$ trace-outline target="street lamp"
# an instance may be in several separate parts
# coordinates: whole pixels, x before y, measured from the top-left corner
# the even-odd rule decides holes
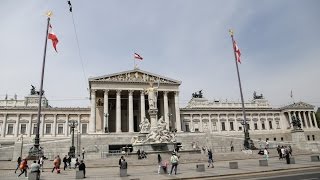
[[[68,123],[69,127],[70,126],[72,133],[72,143],[70,148],[69,151],[68,155],[72,157],[73,158],[75,157],[75,153],[74,138],[74,129],[78,124],[79,123],[75,120],[70,120]]]
[[[105,133],[109,133],[108,126],[108,120],[109,114],[107,113],[105,113],[105,119],[106,117],[105,125],[104,129]]]

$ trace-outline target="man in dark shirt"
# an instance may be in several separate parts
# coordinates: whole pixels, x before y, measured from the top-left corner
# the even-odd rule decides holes
[[[68,160],[67,157],[67,155],[65,155],[65,157],[63,159],[64,167],[64,171],[66,169]]]
[[[17,167],[15,171],[15,174],[16,172],[19,168],[19,166],[21,162],[21,157],[18,157],[17,162]]]
[[[85,172],[86,167],[84,162],[83,161],[82,159],[81,162],[79,166],[79,171],[83,171],[84,177],[85,179],[86,170]]]

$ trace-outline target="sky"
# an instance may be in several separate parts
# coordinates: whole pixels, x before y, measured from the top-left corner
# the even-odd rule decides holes
[[[40,88],[41,69],[44,51],[46,26],[47,20],[45,13],[49,10],[54,11],[50,22],[59,40],[57,47],[58,53],[55,52],[49,40],[47,49],[44,84],[45,95],[52,107],[89,107],[88,78],[110,74],[133,69],[133,54],[138,52],[144,59],[138,63],[139,69],[182,81],[180,92],[180,106],[184,107],[191,98],[192,93],[201,90],[207,100],[240,101],[240,95],[232,44],[228,30],[233,28],[235,39],[241,51],[241,63],[239,68],[245,102],[251,101],[253,92],[262,93],[272,107],[280,107],[295,102],[301,101],[320,107],[320,85],[319,81],[320,33],[320,0],[262,0],[258,1],[252,0],[138,0],[97,0],[93,1],[83,0],[71,0],[73,12],[69,12],[67,1],[58,0],[31,0],[27,1],[9,0],[0,0],[0,99],[4,99],[7,93],[9,99],[17,95],[20,100],[30,93],[31,84]],[[292,90],[293,98],[289,97]]]

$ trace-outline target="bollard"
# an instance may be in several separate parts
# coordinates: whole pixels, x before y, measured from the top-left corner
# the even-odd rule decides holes
[[[81,171],[77,170],[76,173],[76,179],[83,179],[84,177],[84,173],[81,169]]]
[[[295,164],[295,158],[294,157],[290,157],[290,164]]]
[[[120,177],[126,177],[127,175],[127,169],[120,169]]]
[[[238,162],[229,162],[229,168],[232,169],[238,169]]]
[[[315,162],[320,161],[319,156],[318,155],[314,155],[312,156],[311,157],[311,162]]]
[[[266,160],[259,160],[259,166],[268,166],[268,161]]]
[[[29,172],[28,175],[28,180],[39,180],[40,179],[40,175],[38,175],[38,172]]]
[[[197,164],[196,167],[196,171],[199,172],[204,172],[205,170],[205,165],[203,164]]]

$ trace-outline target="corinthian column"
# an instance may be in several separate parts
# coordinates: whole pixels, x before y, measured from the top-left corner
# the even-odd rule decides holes
[[[166,123],[166,129],[169,130],[169,118],[168,103],[168,92],[166,91],[163,92],[164,98],[164,119]]]
[[[121,132],[121,90],[117,90],[116,95],[116,131],[117,133]]]
[[[313,118],[315,125],[315,126],[318,130],[318,125],[316,119],[315,113],[313,112],[312,111]]]
[[[90,115],[89,128],[89,132],[91,133],[95,133],[96,131],[96,90],[92,90],[91,93],[91,111]]]
[[[128,99],[129,103],[128,101],[129,105],[129,132],[134,132],[133,125],[133,90],[129,90],[129,101]]]
[[[14,136],[17,137],[18,137],[19,133],[19,124],[20,118],[20,114],[17,114],[17,117],[15,131]]]
[[[141,108],[140,106],[141,114],[141,121],[144,119],[145,115],[145,96],[144,91],[140,91],[140,102]]]
[[[181,126],[180,115],[179,100],[179,92],[177,92],[179,91],[175,92],[175,109],[176,119],[175,117],[176,121],[176,128],[178,132],[181,132]]]
[[[306,127],[309,128],[310,128],[309,125],[309,123],[306,117],[306,112],[304,111],[302,111],[305,123],[306,123]],[[310,125],[311,127],[311,124]]]
[[[108,107],[108,91],[110,90],[105,90],[104,93],[104,115],[103,113],[104,125],[103,123],[104,130],[103,130],[105,133],[107,126],[108,128],[107,116],[109,116]]]

